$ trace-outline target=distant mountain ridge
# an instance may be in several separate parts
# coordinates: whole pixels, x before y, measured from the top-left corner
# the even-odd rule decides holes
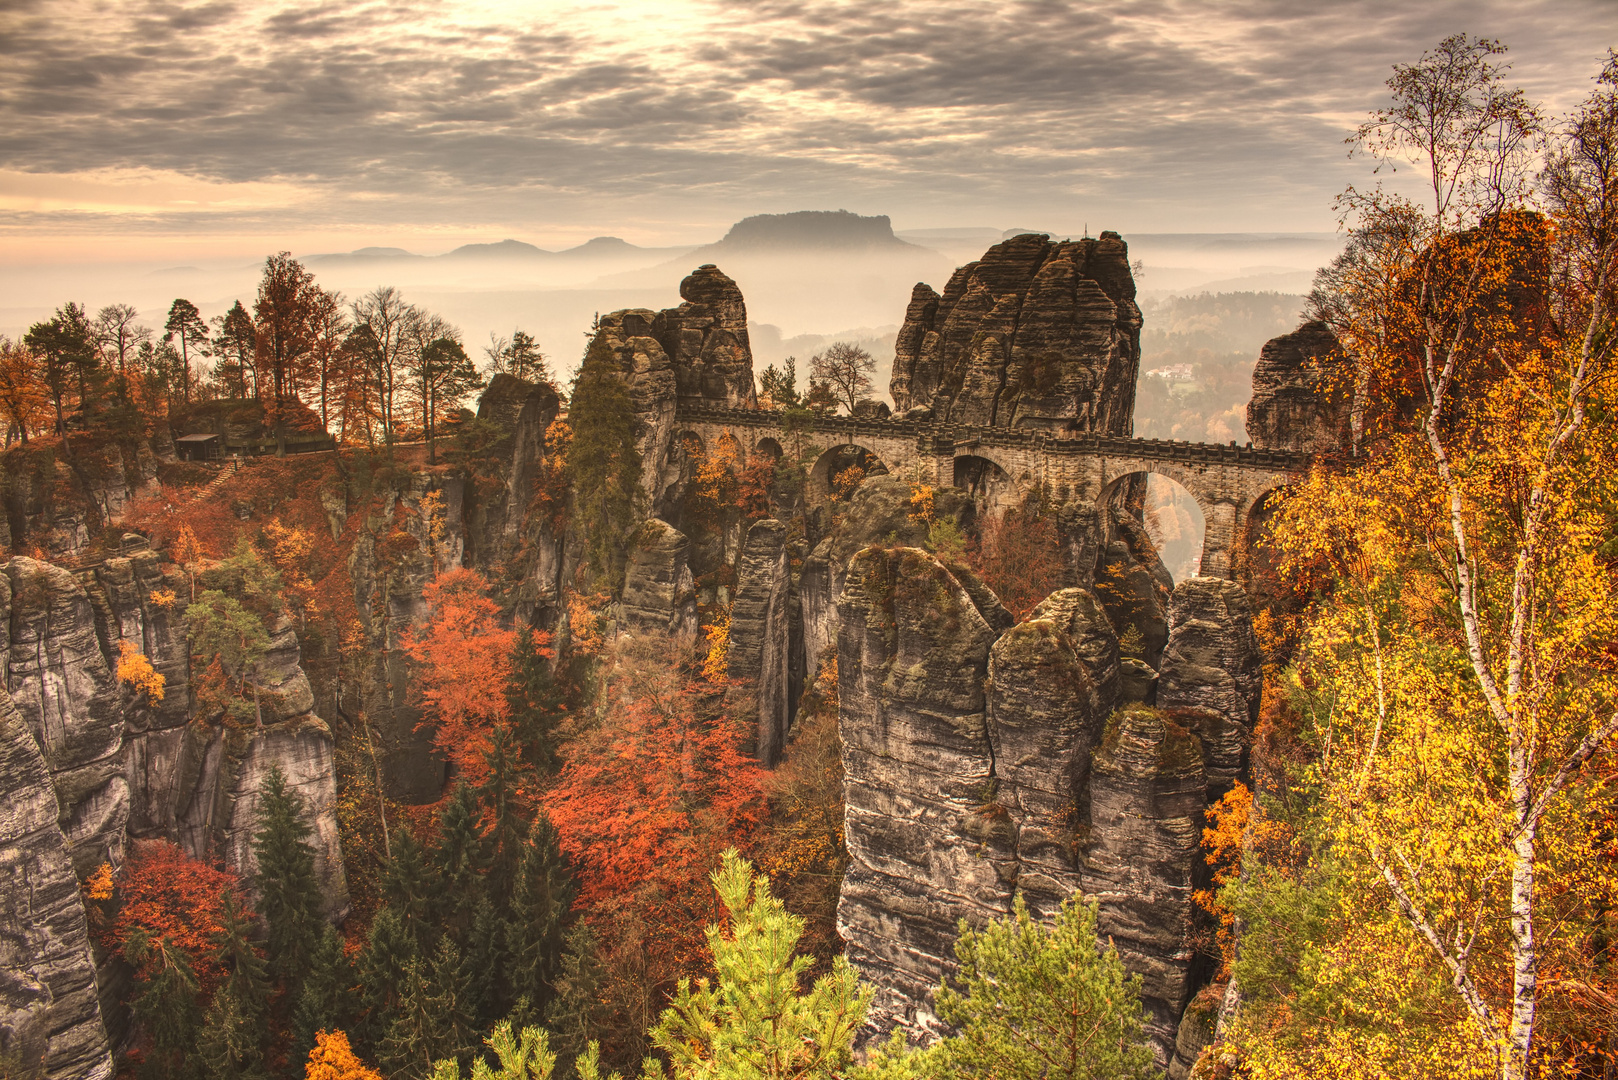
[[[917,246],[895,236],[888,215],[863,216],[844,210],[831,211],[800,211],[782,214],[763,214],[750,216],[735,223],[720,241],[697,249],[692,255],[763,252],[786,248],[840,250],[898,249],[917,250]]]
[[[691,251],[689,246],[650,248],[639,247],[617,237],[601,236],[571,248],[553,251],[511,238],[493,242],[467,244],[437,256],[420,255],[401,248],[389,247],[365,247],[350,252],[310,255],[304,260],[312,265],[327,265],[338,263],[388,262],[399,260],[420,262],[444,260],[469,261],[499,260],[546,261],[565,259],[615,258],[672,256]]]

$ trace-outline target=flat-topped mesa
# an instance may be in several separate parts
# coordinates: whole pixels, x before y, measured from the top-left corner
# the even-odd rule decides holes
[[[1054,241],[1042,234],[1023,234],[991,247],[980,260],[957,269],[941,296],[925,283],[916,286],[897,340],[890,391],[898,413],[929,408],[934,419],[983,426],[1018,426],[1130,435],[1140,352],[1141,321],[1125,242],[1113,231],[1094,239]]]

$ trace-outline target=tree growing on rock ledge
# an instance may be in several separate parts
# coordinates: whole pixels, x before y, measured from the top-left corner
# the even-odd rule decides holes
[[[642,465],[635,437],[634,405],[619,375],[614,357],[604,338],[598,335],[591,343],[571,387],[569,418],[571,442],[568,452],[574,504],[574,525],[585,539],[585,556],[597,580],[619,588],[623,572],[625,538],[634,522]]]

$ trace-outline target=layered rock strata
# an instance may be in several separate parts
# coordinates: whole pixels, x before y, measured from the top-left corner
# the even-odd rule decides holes
[[[59,824],[58,801],[44,755],[7,693],[0,689],[0,1055],[15,1059],[22,1075],[101,1080],[112,1076],[113,1070],[97,994],[96,969],[69,843]]]
[[[1126,245],[1116,232],[1103,232],[1099,238],[1056,242],[1041,234],[1023,234],[991,247],[981,259],[958,269],[940,294],[925,284],[916,285],[897,340],[890,390],[897,412],[928,411],[935,420],[976,425],[1028,426],[1126,434],[1131,430],[1141,322]]]
[[[657,312],[647,309],[625,309],[600,317],[590,350],[611,356],[628,390],[637,416],[637,442],[642,464],[642,485],[653,508],[664,508],[676,494],[669,489],[678,479],[679,454],[674,442],[674,412],[677,404],[708,404],[751,409],[757,405],[745,304],[737,284],[714,265],[704,264],[680,283],[681,306]]]
[[[1270,340],[1262,348],[1252,373],[1253,393],[1246,411],[1246,429],[1254,447],[1328,454],[1349,444],[1353,377],[1339,342],[1323,322],[1306,322],[1291,333]]]
[[[1220,578],[1191,578],[1176,586],[1169,606],[1170,634],[1163,656],[1157,690],[1157,705],[1195,730],[1203,746],[1211,799],[1220,798],[1246,772],[1253,728],[1257,720],[1263,684],[1263,658],[1253,626],[1253,612],[1246,593],[1238,583]]]
[[[847,843],[850,857],[838,923],[856,969],[877,987],[869,1035],[898,1028],[921,1040],[943,1030],[929,1006],[933,987],[953,969],[954,926],[1006,914],[1017,890],[1044,916],[1077,892],[1100,902],[1098,933],[1115,944],[1127,968],[1142,975],[1149,1035],[1161,1066],[1173,1057],[1179,1017],[1204,975],[1195,950],[1197,910],[1191,897],[1206,871],[1199,849],[1210,775],[1236,763],[1220,709],[1243,708],[1259,671],[1236,625],[1241,619],[1239,587],[1197,579],[1181,587],[1164,660],[1172,710],[1139,703],[1154,692],[1155,672],[1140,660],[1122,656],[1113,615],[1093,593],[1076,587],[1056,591],[1015,627],[987,588],[917,548],[868,547],[851,557],[839,602],[840,727],[844,750]]]
[[[731,608],[727,663],[738,717],[751,717],[756,729],[755,756],[768,767],[777,764],[784,748],[791,716],[789,697],[789,608],[790,586],[786,526],[772,519],[761,519],[750,524],[736,564],[736,586]]]
[[[620,607],[624,627],[634,632],[667,634],[681,651],[689,652],[696,640],[698,625],[694,580],[688,564],[691,543],[686,536],[663,521],[654,518],[645,522],[631,538]]]

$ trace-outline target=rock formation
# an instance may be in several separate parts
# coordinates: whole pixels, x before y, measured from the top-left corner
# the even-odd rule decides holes
[[[1099,239],[1056,242],[1041,234],[1024,234],[991,247],[980,260],[957,269],[941,295],[925,284],[917,284],[897,338],[890,392],[898,412],[928,409],[935,420],[977,425],[1028,426],[1126,434],[1131,430],[1141,322],[1125,244],[1117,233],[1103,232]]]
[[[1351,375],[1339,342],[1323,322],[1306,322],[1291,333],[1270,340],[1263,347],[1252,373],[1253,394],[1247,407],[1246,427],[1253,445],[1258,448],[1327,453],[1348,445],[1352,388],[1347,382]]]
[[[688,559],[690,544],[686,536],[666,523],[654,518],[644,523],[631,538],[621,602],[622,620],[625,628],[641,632],[665,633],[685,652],[689,652],[697,638],[696,594]]]
[[[682,305],[656,313],[648,309],[625,309],[600,317],[590,349],[610,353],[631,396],[638,422],[637,439],[643,465],[642,484],[653,507],[663,505],[674,493],[668,489],[678,479],[673,427],[675,404],[709,404],[737,408],[755,408],[756,401],[745,304],[737,284],[715,266],[705,263],[681,282]]]
[[[784,748],[792,710],[789,698],[789,605],[790,585],[786,526],[777,520],[763,519],[751,523],[737,560],[735,592],[730,614],[728,671],[739,716],[753,717],[757,732],[755,756],[768,767],[777,764]]]
[[[881,542],[918,545],[926,541],[928,525],[912,516],[911,484],[894,476],[872,476],[861,483],[850,498],[840,524],[815,543],[803,566],[800,585],[805,656],[811,669],[837,641],[837,606],[849,557],[868,545]],[[935,518],[952,520],[964,535],[970,530],[977,509],[965,493],[952,489],[934,489]]]
[[[1231,764],[1228,724],[1212,723],[1257,686],[1256,653],[1241,636],[1239,588],[1225,581],[1182,585],[1164,664],[1174,681],[1172,710],[1139,704],[1151,691],[1151,668],[1121,655],[1113,616],[1089,590],[1058,589],[1016,626],[982,584],[918,549],[869,547],[850,558],[839,602],[840,727],[844,750],[847,845],[850,857],[838,925],[857,970],[877,987],[868,1035],[899,1028],[914,1038],[929,1038],[943,1029],[928,1005],[933,987],[953,969],[954,925],[1009,913],[1012,894],[1020,890],[1036,913],[1049,913],[1077,892],[1100,902],[1099,933],[1115,943],[1127,968],[1142,975],[1149,1035],[1161,1066],[1172,1058],[1181,1012],[1206,973],[1197,963],[1195,890],[1205,874],[1199,843],[1210,790],[1206,756],[1216,771]],[[1188,713],[1204,720],[1196,729],[1180,723]]]
[[[1099,901],[1098,934],[1114,942],[1127,969],[1143,977],[1142,1000],[1148,1014],[1147,1031],[1160,1062],[1166,1068],[1181,1013],[1196,988],[1192,978],[1195,958],[1192,933],[1196,910],[1192,895],[1204,866],[1199,848],[1207,800],[1202,748],[1198,737],[1156,710],[1134,705],[1113,713],[1095,753],[1089,803],[1089,834],[1082,875],[1082,890]]]
[[[1243,586],[1229,580],[1199,577],[1186,580],[1175,587],[1169,608],[1170,634],[1163,656],[1157,690],[1157,705],[1194,729],[1203,744],[1211,800],[1222,796],[1246,770],[1253,728],[1257,720],[1262,690],[1262,655],[1254,632],[1252,610]]]
[[[96,969],[69,843],[59,824],[58,800],[43,753],[7,693],[0,689],[0,1055],[16,1056],[20,1075],[33,1075],[32,1068],[51,1078],[108,1078],[113,1072],[97,994]]]
[[[1013,831],[995,804],[994,761],[988,738],[983,682],[996,632],[955,577],[927,553],[915,548],[867,548],[852,559],[838,604],[841,623],[838,665],[849,858],[838,911],[838,925],[854,967],[877,986],[870,1019],[880,1030],[900,1026],[917,1034],[941,1032],[941,1023],[930,1011],[931,991],[952,965],[952,948],[961,916],[979,922],[1009,910],[1016,877]]]

